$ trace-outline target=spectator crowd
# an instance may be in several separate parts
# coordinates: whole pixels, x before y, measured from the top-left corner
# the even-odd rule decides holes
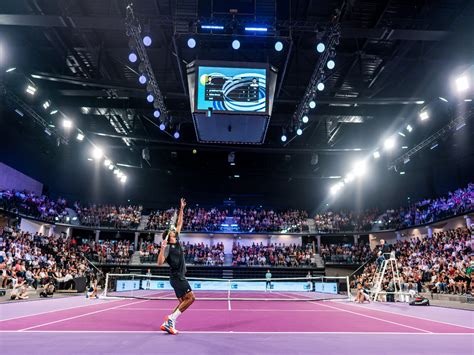
[[[423,291],[437,293],[457,294],[459,295],[472,294],[472,284],[474,261],[472,251],[471,231],[465,227],[456,229],[435,233],[431,237],[415,238],[398,241],[392,245],[379,246],[372,251],[374,261],[366,266],[357,282],[368,288],[374,288],[376,272],[380,270],[384,255],[388,253],[394,253],[398,264],[398,270],[401,281],[401,291],[398,287],[393,281],[393,274],[388,272],[382,282],[382,290],[392,292],[397,291],[408,292],[412,291],[418,293]]]
[[[86,257],[90,260],[98,262],[102,264],[106,263],[123,264],[128,264],[134,251],[134,244],[126,240],[114,240],[110,241],[98,241],[100,242],[91,241],[83,243],[79,246],[79,250],[83,252]]]
[[[293,244],[286,245],[281,243],[277,244],[271,244],[268,246],[264,246],[263,243],[257,244],[254,243],[250,246],[243,246],[238,243],[234,243],[232,253],[232,262],[233,266],[262,266],[285,267],[290,267],[309,266],[314,265],[314,259],[312,255],[312,247],[308,244],[305,248],[299,245]]]
[[[272,210],[258,209],[235,209],[233,212],[233,217],[235,221],[239,226],[241,231],[246,232],[297,232],[308,231],[308,226],[306,220],[308,219],[308,215],[307,211],[293,210],[278,212]]]
[[[333,244],[321,245],[320,255],[324,260],[326,262],[351,264],[356,263],[363,263],[369,259],[371,255],[370,247],[364,243],[360,243],[356,245],[346,244],[340,244]]]
[[[369,231],[372,229],[373,221],[378,217],[377,211],[373,210],[369,210],[358,214],[353,212],[347,211],[334,212],[330,211],[317,214],[314,218],[315,227],[316,231],[324,233],[352,231]]]
[[[7,190],[2,190],[0,193],[0,208],[10,211],[34,217],[35,218],[50,222],[54,222],[63,217],[67,214],[65,210],[67,204],[65,199],[59,198],[57,200],[53,200],[43,195],[39,196],[25,191]]]
[[[190,231],[217,231],[221,229],[222,225],[226,220],[228,214],[228,210],[221,210],[214,208],[207,210],[203,208],[185,208],[183,219],[183,230]],[[150,214],[146,229],[149,230],[156,230],[168,228],[169,223],[173,216],[178,211],[174,209],[170,209],[165,211],[157,211]]]
[[[107,227],[121,229],[137,229],[140,223],[141,218],[142,206],[124,206],[102,205],[90,205],[87,207],[81,207],[79,203],[75,203],[75,208],[82,225],[97,227]]]
[[[181,244],[183,248],[185,260],[187,264],[197,265],[220,266],[224,265],[225,257],[224,250],[224,246],[222,243],[218,243],[212,246],[201,242],[195,244],[187,242]],[[156,263],[160,252],[161,244],[157,244],[149,242],[142,242],[139,249],[140,259],[141,263]]]
[[[91,277],[91,270],[88,263],[73,243],[59,236],[45,236],[39,233],[33,234],[27,232],[17,231],[7,227],[0,232],[0,262],[1,288],[13,288],[12,298],[27,298],[27,289],[32,288],[37,289],[52,283],[56,289],[69,289],[74,287],[74,279],[78,277]]]
[[[467,187],[458,189],[453,192],[449,192],[447,196],[434,199],[428,199],[417,202],[406,208],[395,209],[387,210],[379,219],[381,223],[381,229],[399,229],[433,222],[445,218],[471,211],[474,209],[474,184],[470,183]]]
[[[371,231],[376,224],[380,229],[399,229],[433,222],[445,218],[474,210],[474,184],[469,184],[466,188],[458,189],[446,196],[434,199],[428,199],[414,203],[408,207],[388,210],[382,213],[376,210],[368,210],[358,213],[347,211],[327,211],[316,214],[312,220],[308,218],[308,212],[301,210],[276,211],[262,208],[236,208],[232,211],[216,208],[187,208],[184,213],[183,231],[200,231],[204,232],[225,231],[236,231],[252,233],[269,232],[301,232],[310,231],[309,222],[314,223],[315,232],[322,233],[361,231]],[[121,229],[137,229],[140,224],[143,210],[143,206],[82,205],[76,201],[69,209],[65,199],[60,198],[56,200],[22,191],[5,190],[0,192],[0,208],[51,222],[70,220],[69,212],[74,213],[73,220],[78,220],[82,225],[94,227],[105,227]],[[145,230],[161,230],[167,228],[176,212],[176,208],[156,211],[149,214]]]

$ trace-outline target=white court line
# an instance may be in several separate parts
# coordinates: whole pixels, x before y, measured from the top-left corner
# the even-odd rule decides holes
[[[335,310],[330,310],[322,309],[324,310],[301,309],[297,310],[291,309],[233,309],[237,312],[240,311],[263,312],[338,312]],[[124,310],[129,311],[154,311],[169,310],[169,308],[124,308],[126,307],[120,309],[120,311]],[[190,308],[186,310],[186,312],[193,311],[228,311],[228,309],[218,308],[220,309],[212,308],[204,308],[196,309]]]
[[[231,302],[229,298],[228,301],[228,310],[231,311],[232,310],[231,306]]]
[[[129,297],[119,297],[121,298],[108,299],[106,298],[90,299],[91,304],[86,304],[77,306],[69,307],[53,310],[26,315],[15,317],[4,319],[0,319],[0,322],[8,321],[13,320],[40,315],[68,310],[77,308],[95,306],[101,303],[95,303],[96,301],[101,302],[105,301],[106,302],[110,302],[125,301],[133,299],[137,299],[132,297],[128,298]],[[49,299],[49,301],[63,300],[67,297],[61,297],[63,298]],[[165,294],[168,293],[170,294],[165,296],[167,297],[175,293],[167,291]],[[46,301],[44,300],[33,300],[29,302],[40,301]],[[146,300],[149,301],[156,301],[154,300]],[[151,293],[150,296],[155,293]],[[73,297],[79,297],[78,295]]]
[[[180,331],[179,334],[244,334],[248,335],[271,334],[307,335],[327,334],[344,335],[396,335],[427,336],[468,336],[472,337],[472,333],[424,333],[402,332],[300,332],[280,331],[282,332],[274,331]],[[0,334],[5,333],[20,333],[29,334],[33,333],[58,334],[116,334],[165,334],[161,331],[149,331],[109,330],[90,331],[86,330],[77,331],[71,330],[30,330],[26,331],[14,330],[0,330]]]
[[[354,314],[368,318],[370,318],[389,323],[416,330],[428,333],[438,334],[439,333],[434,333],[430,331],[423,329],[411,326],[396,322],[387,320],[385,319],[372,316],[366,315],[365,314],[351,311],[342,309],[335,307],[322,304],[321,306],[339,310],[343,312],[351,313]]]
[[[112,302],[122,301],[126,301],[126,299],[122,299],[118,300],[114,299],[114,300],[99,299],[95,300],[91,299],[90,302],[94,302],[94,303],[64,308],[53,310],[37,313],[15,317],[4,319],[0,319],[0,322],[19,319],[27,317],[32,317],[37,315],[41,315],[49,313],[58,312],[65,310],[67,310],[84,307],[95,306],[102,304],[100,303],[95,303],[95,301],[100,301],[98,302],[105,301],[109,303]]]
[[[325,307],[337,310],[344,312],[350,313],[369,318],[377,320],[384,322],[389,323],[408,328],[420,331],[427,333],[434,333],[420,328],[419,328],[406,325],[396,322],[391,321],[376,317],[367,315],[360,313],[342,309],[324,304],[321,304],[321,302],[308,301],[308,303],[317,304],[323,307]],[[288,297],[291,297],[289,294]]]
[[[126,304],[107,308],[96,311],[90,312],[83,314],[66,318],[61,319],[59,320],[48,322],[33,326],[25,328],[18,330],[20,332],[49,325],[54,324],[65,321],[80,318],[86,316],[103,312],[123,307],[130,305],[135,304],[146,302],[149,300],[142,300],[140,301]]]
[[[376,308],[378,309],[371,309],[371,310],[383,312],[398,315],[404,316],[427,321],[439,323],[448,325],[460,327],[469,329],[474,330],[474,328],[468,326],[451,323],[443,321],[436,320],[405,314],[391,311],[383,310]],[[368,308],[361,306],[357,304],[350,303],[346,303],[349,305],[357,308],[364,309],[368,309]],[[471,311],[465,310],[468,312],[473,312]]]

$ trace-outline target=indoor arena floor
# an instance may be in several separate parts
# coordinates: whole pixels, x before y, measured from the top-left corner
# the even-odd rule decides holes
[[[436,307],[411,307],[405,304],[371,304],[359,305],[345,301],[197,301],[178,320],[179,335],[174,336],[164,333],[159,329],[164,317],[176,305],[176,301],[135,299],[91,300],[79,297],[6,303],[0,304],[0,341],[2,354],[179,354],[294,354],[375,354],[386,353],[409,354],[457,354],[474,353],[474,312]]]

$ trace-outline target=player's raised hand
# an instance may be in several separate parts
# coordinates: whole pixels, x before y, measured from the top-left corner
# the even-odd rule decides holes
[[[180,204],[181,208],[184,208],[186,205],[186,200],[183,198],[180,199]]]
[[[166,248],[167,244],[167,238],[163,240],[161,244],[161,248],[164,249]]]

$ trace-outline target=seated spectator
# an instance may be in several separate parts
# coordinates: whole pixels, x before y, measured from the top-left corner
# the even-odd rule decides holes
[[[409,292],[414,291],[418,293],[424,291],[462,295],[472,293],[472,274],[470,269],[472,248],[471,239],[471,231],[465,227],[457,229],[434,233],[431,238],[425,237],[414,237],[409,239],[398,241],[391,246],[398,263],[402,290]],[[367,265],[363,271],[362,279],[373,287],[374,278],[377,268],[376,262]],[[388,273],[382,283],[384,290],[394,288],[390,283],[392,276]],[[373,255],[378,255],[381,251],[379,246],[372,251]]]
[[[264,246],[263,243],[257,244],[254,243],[250,246],[241,246],[240,243],[235,243],[232,250],[233,258],[233,266],[279,266],[290,267],[309,266],[313,265],[312,248],[309,244],[305,247],[299,246],[295,244],[286,245],[281,243],[277,244],[271,244],[268,246]]]

